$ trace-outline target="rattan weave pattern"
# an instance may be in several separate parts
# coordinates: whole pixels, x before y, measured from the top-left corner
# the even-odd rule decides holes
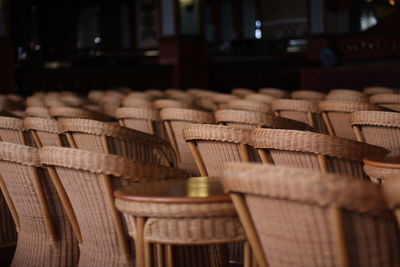
[[[39,150],[40,159],[43,164],[52,165],[56,165],[68,168],[79,169],[95,173],[103,173],[129,179],[134,176],[138,180],[161,180],[172,176],[176,178],[185,178],[189,175],[186,171],[152,164],[123,157],[116,155],[100,153],[77,149],[56,147],[44,147]]]
[[[22,131],[24,129],[24,125],[23,120],[19,118],[15,118],[11,117],[0,116],[0,128],[3,129],[18,130]]]
[[[370,87],[365,87],[362,92],[368,95],[383,94],[394,94],[398,92],[396,89],[382,86],[368,86]]]
[[[49,112],[52,117],[59,118],[75,118],[90,119],[102,121],[108,121],[112,118],[104,114],[79,108],[69,107],[51,107],[49,111]]]
[[[36,117],[50,118],[51,117],[48,108],[43,106],[28,106],[26,109],[26,114],[27,116]]]
[[[258,112],[271,112],[271,105],[261,102],[249,100],[240,99],[236,99],[228,102],[228,109],[242,110],[246,110]]]
[[[258,102],[267,103],[271,103],[278,98],[270,95],[259,93],[250,93],[252,94],[248,94],[243,98],[246,100],[254,101]]]
[[[52,119],[44,118],[32,117],[28,117],[24,119],[24,128],[28,130],[35,130],[58,134],[59,132],[58,122],[56,120]]]
[[[391,104],[391,103],[395,104],[399,104],[400,102],[400,94],[375,94],[369,98],[369,101],[374,104]]]
[[[204,111],[190,109],[178,108],[165,108],[160,111],[160,115],[162,120],[184,121],[191,122],[206,123],[210,123],[214,122],[214,117],[212,113]]]
[[[300,90],[296,91],[293,91],[291,94],[291,98],[294,99],[300,99],[312,101],[319,101],[323,99],[324,99],[325,95],[324,93],[316,91],[304,90]]]
[[[282,89],[278,88],[261,88],[257,91],[260,93],[265,94],[276,97],[277,98],[288,98],[290,96],[288,92]]]
[[[306,152],[340,158],[348,159],[358,161],[362,161],[365,156],[370,155],[383,156],[389,153],[389,151],[383,148],[347,139],[340,138],[318,133],[291,130],[269,129],[254,129],[251,133],[251,145],[257,148],[282,149],[292,151]]]
[[[116,110],[116,118],[119,119],[126,119],[131,118],[136,119],[149,120],[153,121],[160,120],[159,113],[157,110],[149,108],[133,107],[121,107]]]
[[[304,100],[284,99],[277,99],[272,102],[272,107],[273,111],[287,110],[298,111],[306,112],[309,111],[313,113],[318,113],[319,111],[318,103],[310,101]]]
[[[354,125],[373,125],[377,126],[396,127],[400,127],[400,113],[395,112],[373,111],[356,111],[351,114],[351,124]]]
[[[226,126],[219,125],[203,124],[192,124],[183,130],[183,137],[186,141],[189,140],[213,140],[218,141],[235,143],[240,144],[238,143],[248,144],[250,140],[250,130],[246,129],[235,128]]]
[[[254,91],[250,89],[246,88],[234,88],[231,90],[231,94],[235,95],[242,98],[243,97],[248,94],[254,93]]]
[[[154,101],[153,102],[153,106],[155,109],[174,108],[190,108],[193,106],[189,103],[171,99],[159,99]]]
[[[337,100],[324,100],[319,103],[319,107],[321,111],[345,112],[348,113],[356,111],[373,110],[379,110],[379,108],[369,103],[365,102],[356,102]]]

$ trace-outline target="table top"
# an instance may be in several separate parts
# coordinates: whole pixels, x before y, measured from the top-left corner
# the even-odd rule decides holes
[[[147,182],[128,185],[120,190],[115,192],[115,197],[123,200],[137,202],[166,203],[199,203],[222,202],[230,202],[230,196],[224,192],[222,185],[217,178],[201,177],[192,177],[187,179],[179,179]]]
[[[368,165],[375,167],[386,168],[396,169],[400,169],[400,153],[396,152],[394,152],[387,155],[382,158],[377,159],[375,158],[365,158],[364,161],[365,164]]]

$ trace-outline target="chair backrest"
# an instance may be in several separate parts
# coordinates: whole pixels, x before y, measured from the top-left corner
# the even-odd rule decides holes
[[[155,135],[166,140],[168,139],[166,133],[165,128],[160,118],[158,111],[154,109],[135,107],[123,107],[116,110],[116,117],[119,121],[120,125],[126,127],[136,130]]]
[[[152,108],[152,97],[150,96],[147,97],[149,98],[139,97],[135,94],[131,95],[129,95],[125,97],[122,101],[122,106],[125,107],[135,107],[148,108]]]
[[[234,128],[220,125],[202,124],[192,124],[183,130],[183,137],[188,144],[190,148],[201,176],[219,176],[221,167],[225,162],[244,162],[257,161],[258,157],[253,149],[247,145],[250,140],[250,130],[246,129]]]
[[[43,106],[28,106],[26,109],[26,115],[29,117],[36,117],[47,118],[51,118],[48,108]]]
[[[275,115],[281,117],[298,121],[309,125],[312,130],[316,132],[327,133],[327,130],[318,107],[318,103],[314,101],[303,100],[289,99],[277,99],[272,102],[272,110],[274,111]]]
[[[289,92],[286,91],[282,89],[278,88],[261,88],[257,91],[260,93],[265,94],[278,98],[289,98],[290,96]]]
[[[44,102],[43,96],[35,95],[31,95],[33,96],[28,96],[26,100],[26,105],[27,107],[32,106],[46,107],[45,103]]]
[[[35,143],[36,147],[49,146],[69,146],[65,136],[59,131],[58,123],[55,119],[40,118],[32,117],[28,117],[24,119],[24,128],[31,133],[32,138]]]
[[[368,182],[349,179],[343,176],[323,174],[313,171],[265,165],[238,163],[233,163],[225,166],[221,180],[225,188],[230,194],[246,233],[259,266],[363,266],[400,266],[400,241],[399,228],[385,201],[380,187]]]
[[[71,107],[51,107],[49,112],[50,112],[51,117],[56,119],[63,118],[76,118],[89,119],[103,121],[109,121],[113,119],[105,114],[89,110],[79,108]]]
[[[53,167],[64,188],[73,208],[82,236],[80,266],[131,266],[126,263],[133,260],[132,250],[127,237],[128,235],[122,221],[121,215],[117,211],[114,204],[113,191],[118,189],[127,184],[148,180],[159,180],[171,178],[183,178],[188,176],[186,172],[179,170],[138,161],[115,155],[94,152],[70,148],[44,147],[39,150],[40,160],[43,165]]]
[[[350,121],[358,141],[367,143],[383,147],[393,152],[400,152],[400,113],[394,112],[372,111],[358,111],[351,114]]]
[[[191,88],[187,90],[187,93],[197,98],[212,98],[213,95],[217,93],[217,92],[209,90],[202,89],[198,88]]]
[[[328,173],[336,173],[362,179],[368,179],[363,170],[363,159],[368,156],[373,155],[382,157],[390,152],[386,149],[364,143],[342,138],[334,137],[324,134],[310,132],[291,130],[269,129],[256,129],[251,132],[251,143],[254,148],[258,149],[261,158],[264,163],[271,163],[293,167],[313,169]]]
[[[390,109],[395,111],[400,112],[400,94],[390,94],[386,93],[384,94],[380,94],[372,95],[369,99],[370,102],[379,106]]]
[[[350,89],[333,89],[328,92],[328,93],[325,98],[327,100],[336,100],[340,101],[357,102],[368,102],[368,96],[362,92]]]
[[[178,166],[183,169],[198,173],[195,162],[194,158],[192,156],[190,149],[184,140],[182,130],[191,124],[198,123],[214,123],[214,115],[210,112],[202,111],[190,109],[176,108],[167,108],[160,111],[160,116],[163,121],[165,125],[170,142],[176,152],[178,156],[179,161]]]
[[[146,88],[145,93],[149,95],[153,98],[161,98],[165,97],[165,93],[161,90],[157,89],[147,89]]]
[[[69,147],[82,149],[97,152],[114,154],[134,159],[156,164],[162,164],[167,165],[176,164],[176,161],[173,150],[168,142],[154,135],[148,134],[125,127],[123,127],[115,123],[110,123],[84,119],[63,119],[59,121],[59,129],[67,136]]]
[[[240,110],[244,110],[267,113],[272,111],[271,105],[267,103],[257,101],[240,99],[234,99],[236,100],[232,100],[227,103],[227,108],[229,109]]]
[[[368,95],[383,94],[393,94],[398,93],[398,91],[397,89],[381,86],[368,86],[370,87],[365,87],[362,92]]]
[[[326,95],[326,94],[321,92],[308,90],[296,90],[298,91],[293,91],[291,94],[291,98],[294,99],[306,100],[311,101],[318,101],[316,102],[323,100]]]
[[[76,266],[79,258],[79,250],[77,241],[73,236],[71,226],[66,216],[55,188],[47,172],[41,167],[37,148],[4,142],[0,142],[0,159],[1,189],[11,210],[18,229],[18,241],[17,250],[13,262],[13,266],[46,266],[50,265],[63,266]],[[1,229],[4,229],[9,221],[6,217],[8,213],[3,213],[4,208],[2,205],[0,214],[2,223]],[[12,229],[8,229],[8,236],[13,234]],[[4,198],[1,204],[4,205]]]
[[[252,94],[248,94],[243,98],[246,100],[248,100],[260,102],[269,104],[272,103],[273,100],[278,99],[277,97],[266,94],[258,93],[250,93]]]
[[[189,108],[193,107],[193,105],[189,103],[171,99],[158,99],[154,101],[153,102],[153,107],[156,109],[160,110],[166,108]]]
[[[0,116],[0,139],[1,141],[24,145],[33,146],[33,141],[30,136],[29,133],[24,131],[24,120],[19,118],[12,117]]]
[[[242,98],[243,97],[247,95],[248,94],[250,94],[256,92],[252,90],[247,88],[234,88],[231,90],[231,94],[235,95]]]
[[[356,111],[373,110],[379,110],[379,108],[371,104],[363,102],[354,102],[331,100],[326,100],[319,103],[319,107],[322,112],[322,115],[329,134],[335,136],[356,140],[354,133],[351,127],[350,118],[351,113]]]
[[[218,109],[222,109],[226,108],[228,102],[234,99],[239,99],[239,97],[235,95],[231,94],[221,93],[217,93],[212,96],[212,100],[213,100],[216,105],[217,103]]]
[[[220,110],[215,112],[216,122],[229,126],[248,129],[253,129],[259,127],[271,128],[286,129],[293,129],[304,130],[309,129],[307,125],[303,123],[285,118],[281,118],[271,114],[258,112],[239,110],[233,110],[227,109],[225,110]]]

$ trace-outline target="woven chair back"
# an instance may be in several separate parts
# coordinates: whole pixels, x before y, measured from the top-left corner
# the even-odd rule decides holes
[[[19,118],[3,116],[0,116],[0,139],[1,141],[24,145],[33,146],[34,143],[29,133],[25,131],[24,126],[24,120]]]
[[[219,176],[222,165],[227,162],[241,162],[258,161],[258,157],[253,149],[247,145],[250,140],[250,130],[246,129],[234,128],[220,125],[202,124],[192,124],[183,130],[183,137],[190,147],[194,158],[201,176]]]
[[[178,166],[182,169],[188,170],[194,173],[198,174],[197,168],[189,147],[185,141],[183,137],[183,129],[191,124],[200,123],[214,123],[214,115],[210,112],[202,111],[190,109],[174,108],[161,109],[160,116],[164,122],[170,142],[176,152],[179,161]]]
[[[383,148],[347,139],[340,138],[318,133],[290,130],[268,129],[254,129],[251,134],[251,142],[254,148],[259,149],[260,157],[264,163],[273,163],[276,165],[283,165],[292,167],[312,169],[327,173],[336,173],[359,179],[368,179],[363,170],[363,159],[369,155],[384,156],[390,152]]]
[[[327,100],[345,101],[350,102],[368,102],[368,96],[362,92],[350,89],[333,89],[328,92],[328,93],[325,98]]]
[[[52,118],[58,119],[61,118],[74,118],[89,119],[103,121],[111,121],[109,120],[113,119],[105,114],[89,110],[73,107],[51,107],[49,112]]]
[[[15,235],[15,230],[9,228],[6,236],[3,235],[5,227],[11,223],[10,212],[5,210],[5,202],[3,195],[6,196],[6,201],[13,211],[12,213],[15,218],[18,229],[18,241],[15,254],[13,259],[12,266],[76,266],[78,262],[79,254],[78,244],[73,235],[72,228],[66,217],[57,193],[51,180],[47,172],[41,167],[38,152],[36,148],[4,142],[0,142],[0,161],[1,187],[3,194],[1,198],[1,213],[0,213],[2,224],[0,237],[10,239],[11,236]]]
[[[31,117],[52,118],[51,117],[48,108],[43,106],[28,106],[26,109],[26,116]]]
[[[291,98],[294,99],[306,100],[311,101],[315,101],[317,102],[323,100],[326,94],[321,92],[308,90],[299,90],[297,91],[293,91],[291,94]]]
[[[158,111],[154,109],[134,107],[123,107],[117,109],[116,113],[116,117],[119,121],[120,125],[126,127],[139,131],[155,135],[166,140],[167,140],[167,136],[165,128],[160,118]]]
[[[58,122],[53,119],[33,117],[28,117],[24,119],[24,128],[29,131],[36,146],[36,147],[49,146],[68,146],[67,140],[64,134],[59,131]]]
[[[394,112],[370,111],[358,111],[351,114],[350,121],[358,141],[367,143],[383,147],[393,152],[400,152],[400,113]]]
[[[235,99],[228,102],[227,107],[229,109],[240,110],[244,110],[258,112],[262,112],[266,113],[272,111],[271,105],[269,104],[257,101],[239,99]]]
[[[306,124],[302,123],[292,120],[275,116],[271,114],[266,113],[249,111],[239,110],[225,109],[227,110],[219,110],[215,112],[216,122],[222,124],[229,126],[240,128],[249,129],[253,129],[259,127],[271,128],[288,129],[292,129],[305,130],[309,128]]]
[[[187,177],[187,173],[171,168],[154,165],[114,155],[69,148],[45,147],[39,150],[41,163],[47,166],[54,167],[56,174],[62,183],[74,211],[82,237],[81,252],[79,266],[131,266],[133,259],[133,247],[128,238],[128,231],[123,224],[121,216],[115,208],[113,192],[128,184],[148,180],[160,180],[170,178],[182,178]],[[130,229],[131,234],[134,229]]]
[[[243,98],[246,100],[255,101],[269,104],[272,103],[273,99],[274,100],[278,98],[267,94],[257,93],[250,93],[252,94],[248,94]]]
[[[245,97],[248,94],[254,93],[254,91],[250,89],[246,88],[234,88],[231,90],[231,94],[235,95],[241,98]]]
[[[95,152],[115,154],[137,160],[140,160],[151,163],[168,165],[175,164],[176,160],[172,149],[168,142],[156,136],[137,131],[129,128],[120,126],[115,123],[111,123],[82,119],[63,119],[59,121],[60,131],[64,133],[67,137],[70,147],[87,150]]]
[[[276,98],[289,98],[290,94],[286,91],[282,89],[278,88],[261,88],[257,91],[260,93],[272,96]]]
[[[378,94],[372,95],[369,99],[370,102],[381,107],[398,112],[400,112],[400,94],[391,94],[386,93],[382,94]]]
[[[354,102],[331,100],[327,100],[319,102],[319,107],[322,112],[322,114],[325,124],[330,135],[348,139],[357,140],[351,127],[350,117],[351,113],[356,111],[373,110],[379,110],[379,108],[373,105],[368,103],[358,102]]]
[[[125,107],[136,107],[147,108],[151,108],[152,106],[151,96],[147,95],[148,98],[140,97],[139,97],[135,94],[133,95],[129,95],[124,98],[122,102],[122,106]]]
[[[369,86],[371,87],[365,87],[362,92],[368,95],[383,94],[395,94],[399,92],[397,89],[381,86]]]
[[[153,102],[153,107],[158,110],[159,110],[166,108],[192,108],[193,106],[193,105],[189,103],[176,100],[172,99],[158,99],[154,101]]]
[[[243,224],[250,243],[260,266],[338,266],[400,266],[400,256],[398,252],[400,248],[399,228],[385,201],[380,187],[368,182],[350,179],[343,176],[323,174],[312,171],[274,166],[237,163],[226,165],[223,173],[222,182],[225,188],[229,192]]]
[[[321,114],[319,110],[318,103],[314,101],[303,100],[285,99],[278,99],[272,102],[272,108],[277,116],[301,122],[309,125],[312,130],[316,132],[324,133],[328,133]]]

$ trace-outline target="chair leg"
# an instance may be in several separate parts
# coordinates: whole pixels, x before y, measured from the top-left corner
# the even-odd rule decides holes
[[[151,267],[152,265],[152,258],[151,247],[151,243],[148,241],[144,241],[144,251],[145,265],[143,266],[147,267]]]

